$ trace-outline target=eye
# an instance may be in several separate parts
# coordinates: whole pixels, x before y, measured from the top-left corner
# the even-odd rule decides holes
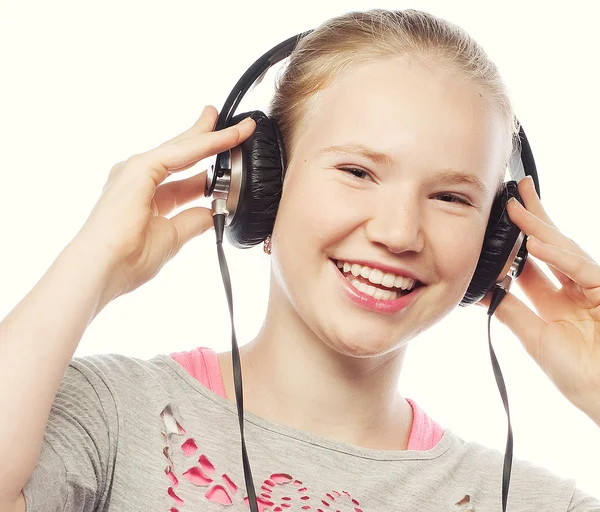
[[[467,206],[472,206],[472,205],[467,199],[462,196],[456,194],[448,193],[441,193],[434,197],[441,198],[442,202],[459,203],[466,205]]]
[[[362,169],[353,167],[341,167],[339,169],[350,175],[353,179],[359,180],[363,180],[367,177],[371,177],[370,173]]]

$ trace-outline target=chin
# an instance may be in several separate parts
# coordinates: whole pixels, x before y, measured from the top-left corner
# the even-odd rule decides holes
[[[382,356],[399,349],[406,345],[405,343],[389,339],[381,339],[379,340],[367,337],[354,336],[354,339],[345,338],[347,339],[339,338],[335,340],[330,340],[326,343],[331,349],[342,355],[353,358],[368,358]]]

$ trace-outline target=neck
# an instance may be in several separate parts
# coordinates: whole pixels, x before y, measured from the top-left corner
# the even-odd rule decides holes
[[[255,339],[240,348],[244,393],[245,409],[262,418],[331,439],[371,449],[392,450],[405,450],[412,425],[412,409],[397,389],[405,348],[378,357],[358,358],[343,355],[331,348],[304,324],[291,308],[281,307],[288,302],[272,295],[264,324]],[[235,402],[231,357],[231,352],[218,354],[227,398]]]

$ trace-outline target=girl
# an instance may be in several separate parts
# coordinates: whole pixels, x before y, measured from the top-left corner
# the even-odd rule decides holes
[[[333,18],[303,40],[289,61],[270,108],[281,131],[288,164],[274,229],[264,246],[272,259],[269,308],[260,333],[240,349],[243,370],[246,440],[261,511],[494,510],[499,509],[502,454],[463,440],[431,419],[414,401],[400,395],[397,386],[408,342],[454,309],[464,295],[476,266],[493,199],[503,178],[517,128],[502,80],[482,49],[458,27],[418,11],[375,11]],[[208,349],[158,356],[148,361],[114,355],[72,358],[87,325],[112,300],[146,283],[191,239],[212,227],[210,210],[192,207],[168,219],[171,210],[202,195],[206,172],[180,182],[163,183],[170,174],[243,143],[256,129],[252,119],[215,132],[216,110],[209,105],[192,128],[158,147],[113,166],[100,198],[83,227],[28,296],[0,323],[0,386],[0,401],[6,420],[0,428],[0,511],[247,510],[248,504],[242,468],[230,353],[216,354]],[[600,426],[600,360],[597,337],[600,296],[600,267],[552,224],[528,179],[518,185],[525,207],[509,203],[510,219],[530,237],[527,246],[532,255],[548,264],[563,286],[557,290],[530,258],[520,280],[538,315],[509,293],[496,314],[512,330],[566,398]],[[600,511],[600,502],[547,471],[523,461],[514,461],[508,510]],[[377,297],[379,308],[364,307],[363,294]]]

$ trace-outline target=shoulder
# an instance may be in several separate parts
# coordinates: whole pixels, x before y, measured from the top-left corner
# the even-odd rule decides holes
[[[196,403],[203,402],[203,398],[214,399],[211,392],[196,378],[172,354],[158,354],[148,359],[117,354],[98,354],[72,358],[61,387],[68,388],[88,389],[87,394],[97,394],[99,398],[108,396],[121,408],[149,407],[174,400],[192,400]]]
[[[144,403],[149,406],[153,400],[166,398],[183,392],[186,387],[181,385],[185,378],[186,372],[168,355],[160,354],[148,359],[127,356],[120,354],[98,354],[73,358],[70,362],[61,383],[61,391],[76,396],[82,399],[99,401],[105,404],[111,404],[118,408],[135,408]]]
[[[131,379],[142,380],[149,379],[153,375],[157,376],[167,374],[175,375],[169,362],[172,358],[168,355],[164,354],[158,354],[148,359],[146,359],[118,354],[96,354],[81,357],[74,357],[69,364],[69,371],[77,373],[86,378],[94,380],[99,379],[105,382],[115,383],[122,379],[131,381]]]
[[[600,507],[600,502],[576,488],[576,480],[564,478],[543,467],[526,460],[516,458],[512,460],[509,491],[509,508],[516,510],[527,510],[533,505],[545,504],[547,510],[570,510],[600,511],[600,508],[572,508],[572,501],[576,498],[583,503]],[[456,480],[463,482],[474,496],[481,495],[494,496],[501,501],[501,494],[505,454],[496,449],[474,442],[466,441],[448,429],[445,434],[455,439],[443,458],[444,464]]]

